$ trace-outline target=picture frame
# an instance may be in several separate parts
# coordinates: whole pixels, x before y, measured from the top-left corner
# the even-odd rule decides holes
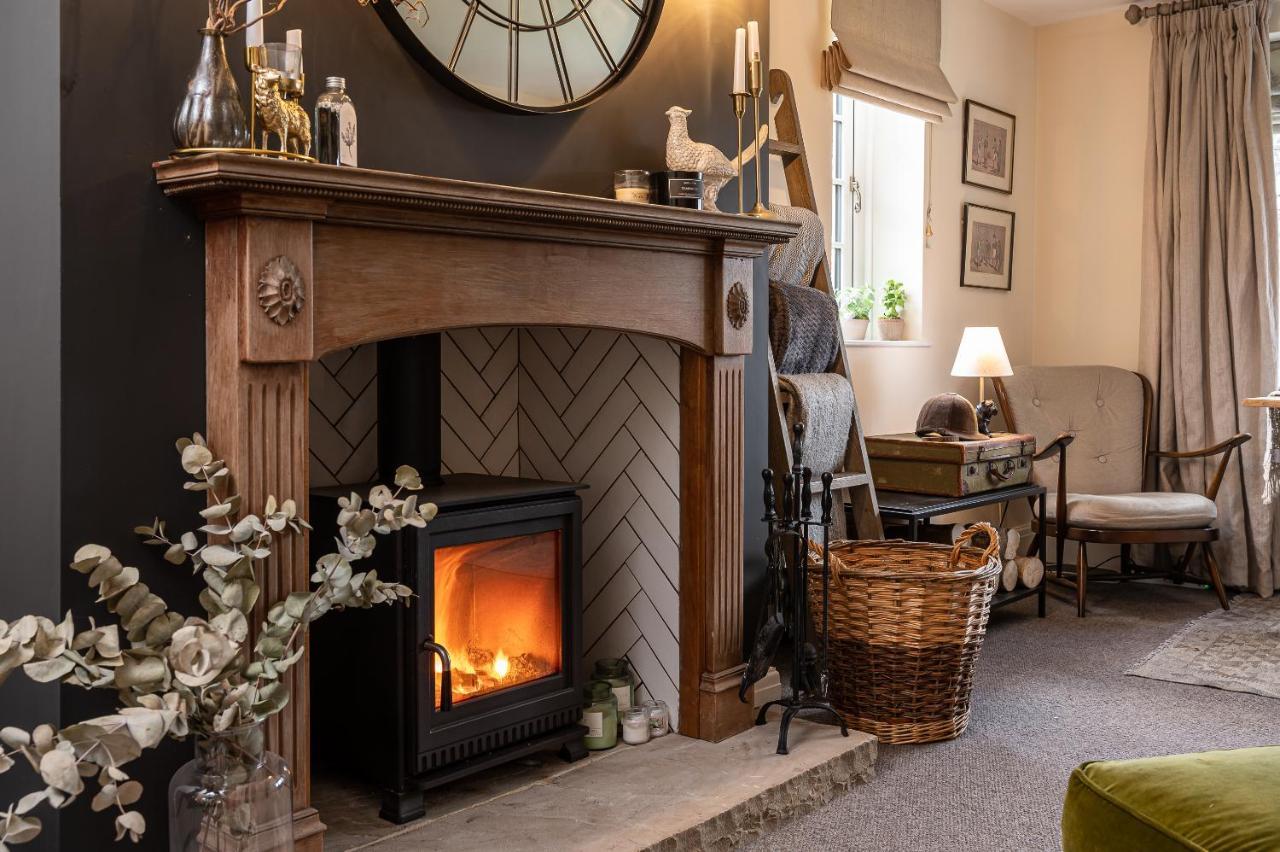
[[[962,287],[1008,291],[1012,290],[1012,272],[1015,219],[1015,212],[965,202],[962,211],[962,241],[960,283]]]
[[[962,182],[1006,194],[1012,194],[1014,159],[1016,144],[1016,119],[1014,115],[966,98],[964,113],[964,140],[962,158]]]

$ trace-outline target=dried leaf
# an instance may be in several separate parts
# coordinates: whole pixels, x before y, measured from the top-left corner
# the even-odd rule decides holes
[[[53,659],[30,662],[22,667],[26,675],[34,681],[41,683],[46,683],[58,680],[69,674],[74,669],[74,662],[64,657],[58,657]]]
[[[115,841],[123,839],[127,833],[132,842],[137,843],[146,830],[146,824],[145,819],[139,811],[128,811],[118,816],[115,821],[116,829]]]
[[[182,544],[179,542],[171,545],[167,548],[163,558],[169,562],[176,565],[182,565],[186,560],[186,553]]]
[[[181,450],[181,463],[185,472],[192,475],[196,475],[207,465],[214,460],[212,454],[206,447],[192,443]]]
[[[110,558],[111,552],[108,548],[94,544],[88,544],[79,548],[74,555],[71,568],[81,573],[89,573],[103,560]]]
[[[63,748],[53,748],[40,757],[39,770],[42,780],[51,787],[72,795],[80,793],[83,789],[83,781],[77,770],[77,762],[73,753]]]
[[[394,481],[397,486],[413,490],[418,490],[422,488],[422,481],[419,472],[413,467],[406,465],[402,465],[395,470]]]

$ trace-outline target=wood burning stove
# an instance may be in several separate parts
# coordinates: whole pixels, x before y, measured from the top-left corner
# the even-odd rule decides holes
[[[434,420],[435,428],[403,429],[403,412],[382,418],[379,433],[384,470],[405,459],[419,468],[427,485],[419,494],[420,502],[436,502],[440,512],[425,530],[410,529],[378,543],[370,564],[382,575],[407,583],[417,594],[412,606],[394,612],[359,612],[337,624],[318,623],[314,632],[313,749],[317,759],[360,773],[383,788],[382,817],[399,823],[424,815],[423,791],[535,751],[557,748],[570,760],[585,756],[580,722],[584,676],[581,645],[582,607],[581,502],[575,484],[470,474],[439,476],[438,411],[423,413]],[[409,373],[416,379],[430,374],[432,341],[381,343],[379,382],[385,388]],[[340,488],[313,493],[312,523],[334,517]],[[353,719],[352,704],[363,708]]]

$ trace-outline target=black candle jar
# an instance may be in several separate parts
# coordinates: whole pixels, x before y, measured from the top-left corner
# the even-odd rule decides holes
[[[702,209],[703,183],[702,173],[698,171],[663,171],[652,174],[652,199],[654,203],[691,209]]]

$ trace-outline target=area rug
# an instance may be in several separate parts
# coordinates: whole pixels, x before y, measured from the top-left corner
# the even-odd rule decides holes
[[[1193,621],[1168,640],[1140,664],[1128,670],[1126,674],[1153,679],[1255,694],[1271,698],[1280,698],[1280,596],[1266,599],[1244,594],[1231,601],[1231,611],[1216,610]]]

